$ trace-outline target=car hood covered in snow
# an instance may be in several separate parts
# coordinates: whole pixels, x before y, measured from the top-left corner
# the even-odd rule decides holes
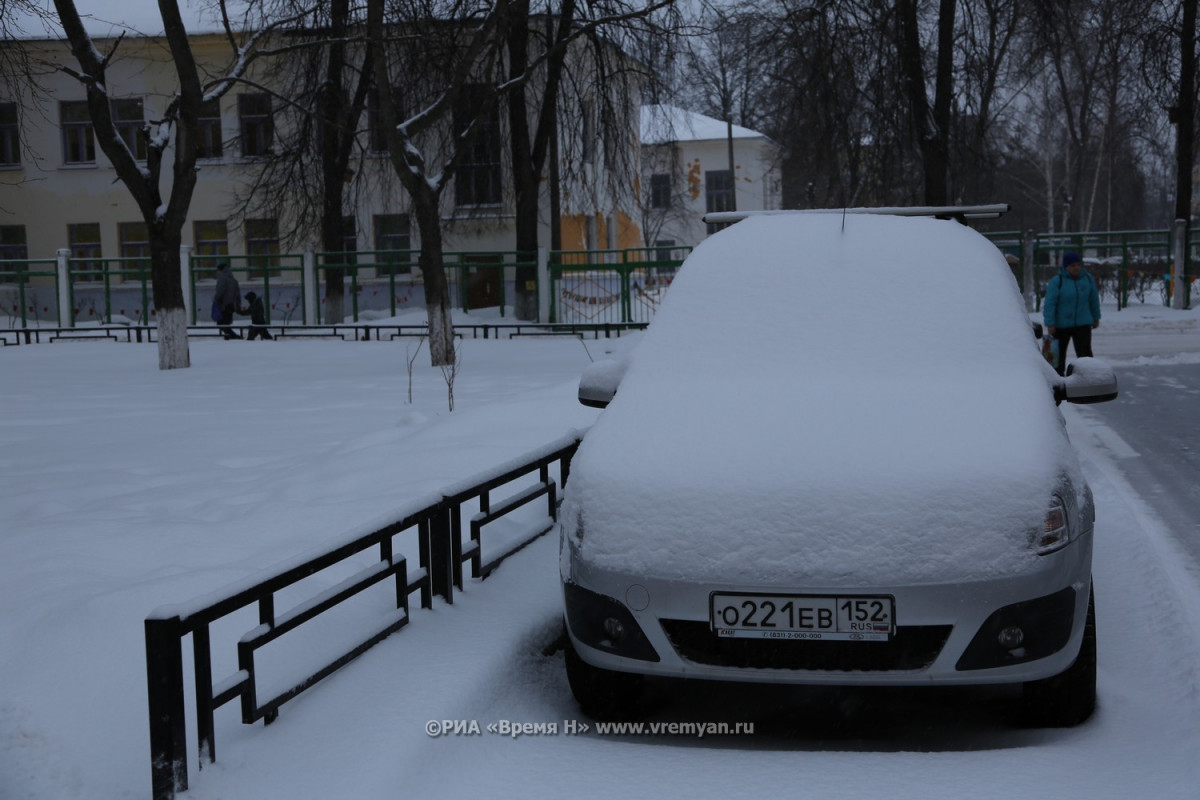
[[[654,577],[762,585],[802,581],[838,585],[984,579],[1026,571],[1035,560],[1029,537],[1043,522],[1051,493],[1065,485],[1082,486],[1015,281],[998,249],[974,231],[950,221],[861,215],[802,214],[751,217],[710,238],[690,256],[631,361],[614,399],[586,437],[574,461],[563,518],[581,557],[597,567]]]

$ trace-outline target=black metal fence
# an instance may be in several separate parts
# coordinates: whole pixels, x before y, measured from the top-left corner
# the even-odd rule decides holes
[[[397,519],[367,533],[354,535],[326,551],[284,566],[269,576],[182,605],[162,607],[145,619],[145,633],[153,798],[163,800],[188,789],[184,638],[191,634],[194,676],[194,712],[200,764],[216,759],[214,710],[236,699],[240,701],[242,723],[273,722],[281,706],[410,622],[410,594],[419,592],[421,608],[432,608],[435,595],[452,604],[455,589],[463,589],[464,564],[470,563],[470,576],[483,579],[502,561],[551,529],[557,517],[558,485],[567,483],[571,460],[583,434],[577,432],[554,441],[525,456],[410,504]],[[260,699],[256,655],[264,647],[384,581],[394,585],[394,608],[374,622],[371,632],[320,667],[266,699]],[[517,536],[485,560],[482,547],[483,527],[539,499],[544,499],[549,520]],[[211,629],[217,623],[228,627],[234,614],[256,608],[258,624],[249,626],[236,641],[237,670],[214,681]],[[351,574],[280,611],[276,609],[276,598],[286,590],[292,595],[303,580],[331,567]],[[405,556],[396,549],[396,537],[416,533],[419,563],[411,569]],[[467,506],[479,508],[470,519],[464,538],[463,511]],[[550,466],[559,464],[559,484],[550,478]],[[494,501],[492,493],[500,488],[514,493]],[[364,564],[362,559],[377,548],[377,559]],[[526,485],[513,489],[524,478]]]
[[[648,322],[612,323],[531,323],[458,323],[454,325],[454,336],[461,338],[506,339],[552,336],[570,336],[582,339],[615,338],[626,332],[646,329]],[[254,328],[262,329],[280,339],[315,338],[339,339],[347,341],[390,341],[428,336],[428,326],[423,324],[357,323],[318,325],[253,325],[236,322],[228,327],[245,335]],[[59,341],[103,340],[118,342],[158,342],[157,326],[112,324],[95,327],[48,327],[0,328],[0,346],[47,343]],[[215,338],[222,335],[221,329],[215,325],[188,326],[188,338]]]

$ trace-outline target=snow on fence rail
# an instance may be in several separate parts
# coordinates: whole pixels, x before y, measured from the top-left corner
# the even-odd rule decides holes
[[[584,432],[576,430],[532,452],[403,506],[389,521],[376,521],[344,534],[339,541],[316,554],[304,554],[249,579],[183,604],[159,607],[145,619],[145,636],[153,798],[163,800],[188,789],[183,639],[191,634],[195,688],[194,711],[200,763],[215,762],[214,710],[239,698],[243,724],[272,723],[282,705],[410,622],[409,595],[419,591],[421,608],[432,608],[434,595],[452,604],[455,589],[463,590],[463,564],[471,563],[471,577],[484,579],[499,563],[551,529],[557,517],[558,486],[568,480],[570,463]],[[326,664],[293,681],[268,700],[259,701],[260,677],[256,662],[257,651],[369,589],[389,580],[394,583],[393,609],[376,618],[368,636],[359,638]],[[234,625],[233,614],[256,607],[258,623],[243,631],[236,645],[237,669],[214,681],[211,627]],[[496,554],[483,558],[482,528],[541,498],[545,498],[547,515],[530,528],[509,536]],[[330,568],[343,577],[276,612],[277,597],[295,595],[302,581]],[[415,534],[419,563],[411,572],[406,557],[396,549],[396,537]],[[493,502],[492,492],[536,473],[538,479]],[[479,509],[469,520],[468,537],[464,539],[463,510],[469,506]],[[559,463],[559,483],[550,478],[550,465]],[[378,558],[365,564],[362,558],[378,547]]]

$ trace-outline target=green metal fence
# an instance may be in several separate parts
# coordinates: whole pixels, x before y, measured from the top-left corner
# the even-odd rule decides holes
[[[145,324],[153,318],[151,271],[150,259],[144,258],[129,258],[72,259],[68,263],[68,295],[72,318],[67,324],[91,323],[108,324],[127,321],[135,324]],[[100,292],[90,291],[98,286]]]
[[[419,250],[401,251],[360,251],[353,253],[317,254],[318,272],[318,292],[323,306],[330,278],[336,279],[335,269],[342,272],[345,319],[355,322],[381,314],[391,317],[409,308],[425,309],[423,282],[417,277]],[[521,259],[515,251],[451,251],[443,254],[449,293],[454,307],[468,311],[497,306],[502,317],[510,313],[514,292],[515,268],[527,268],[535,274],[536,262]]]
[[[621,250],[559,251],[551,253],[549,268],[551,299],[549,322],[574,324],[635,323],[649,322],[659,306],[690,248],[634,248]]]
[[[302,324],[311,303],[314,318],[325,324],[376,320],[426,306],[418,265],[419,250],[316,254],[316,286],[306,286],[302,254],[204,255],[191,257],[191,283],[185,289],[191,299],[192,323],[208,324],[217,263],[229,263],[244,292],[253,290],[263,299],[269,323]],[[145,258],[68,259],[69,319],[59,319],[59,278],[56,259],[7,260],[0,262],[0,320],[7,315],[9,328],[48,323],[64,327],[77,324],[152,323],[155,316],[149,259]],[[548,266],[550,303],[548,315],[526,307],[523,319],[535,313],[541,322],[582,325],[646,323],[653,318],[690,247],[653,247],[616,250],[553,251]],[[1115,297],[1120,308],[1132,302],[1171,302],[1172,270],[1169,230],[1034,234],[1033,293],[1039,308],[1046,282],[1056,274],[1064,251],[1077,251],[1087,260],[1104,296]],[[467,312],[496,306],[503,317],[515,312],[514,302],[538,295],[538,264],[511,251],[452,251],[444,254],[448,286],[454,306]],[[1029,235],[1019,231],[984,234],[1002,251],[1023,260]],[[338,320],[325,307],[329,278],[335,278],[341,270],[344,304]],[[1185,261],[1189,264],[1200,258],[1200,231],[1191,231]],[[1023,265],[1014,270],[1022,291],[1026,291]],[[1191,290],[1185,263],[1185,292]]]
[[[51,259],[0,261],[0,319],[5,319],[9,328],[28,328],[30,321],[51,321],[58,325],[58,277],[56,260]]]
[[[1097,281],[1102,295],[1115,298],[1120,309],[1133,302],[1161,302],[1166,306],[1171,302],[1173,270],[1170,232],[1166,230],[1034,234],[1033,292],[1039,309],[1046,285],[1058,272],[1063,254],[1069,251],[1078,252],[1088,263],[1089,271]],[[985,234],[1001,251],[1023,260],[1027,235],[1021,232],[999,232]],[[1190,251],[1187,255],[1184,276],[1190,276],[1189,265],[1195,262],[1200,250],[1196,230],[1189,233]],[[1015,273],[1022,292],[1026,290],[1024,268],[1016,268]],[[1185,290],[1190,288],[1190,280],[1184,280]]]
[[[1131,296],[1144,303],[1148,292],[1153,300],[1156,292],[1164,304],[1169,304],[1172,268],[1170,233],[1165,231],[1119,231],[1099,233],[1041,234],[1036,237],[1035,275],[1038,285],[1039,308],[1045,284],[1057,274],[1064,252],[1074,251],[1089,262],[1088,270],[1097,281],[1102,295],[1116,297],[1119,309],[1128,305]]]
[[[212,297],[215,291],[217,264],[227,263],[239,283],[242,294],[252,290],[262,298],[268,323],[278,319],[302,321],[305,300],[303,285],[303,256],[299,254],[257,254],[244,256],[218,255],[192,256],[191,285],[188,289],[191,297],[192,324],[209,321]]]

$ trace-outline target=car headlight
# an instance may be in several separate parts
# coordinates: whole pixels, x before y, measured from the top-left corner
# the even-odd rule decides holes
[[[1066,505],[1061,495],[1056,493],[1051,496],[1050,504],[1045,516],[1042,528],[1035,532],[1033,544],[1035,551],[1040,555],[1051,553],[1065,547],[1070,541],[1070,529]]]

